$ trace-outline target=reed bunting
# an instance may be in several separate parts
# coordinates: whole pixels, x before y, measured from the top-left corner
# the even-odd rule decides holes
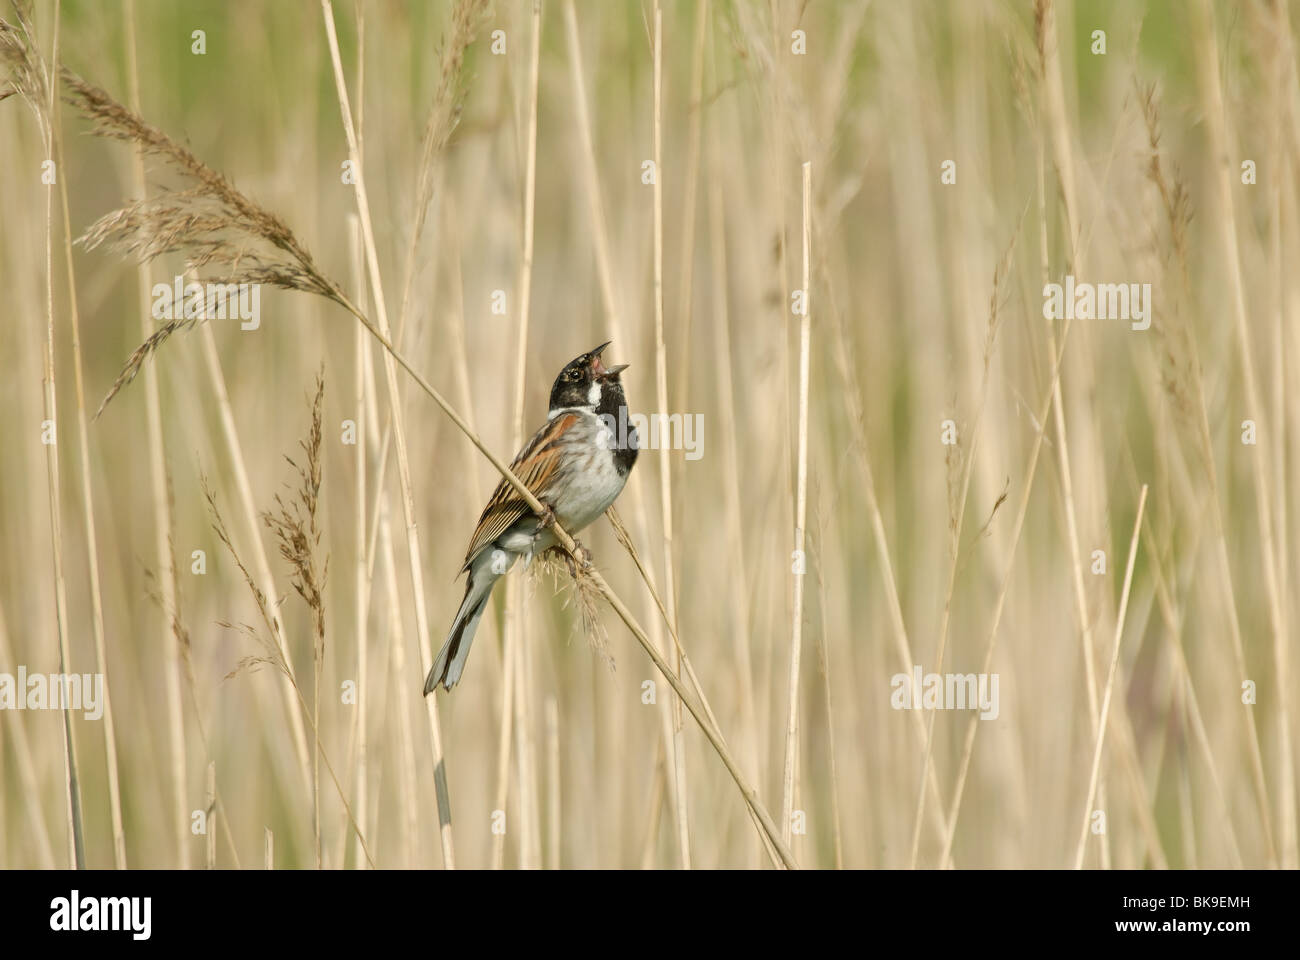
[[[572,536],[600,516],[621,493],[638,453],[636,430],[628,428],[625,443],[616,442],[618,424],[627,422],[626,401],[620,375],[626,364],[605,368],[600,358],[607,342],[571,361],[556,378],[550,396],[548,419],[514,458],[510,469],[547,509],[547,516],[538,517],[504,477],[497,485],[473,532],[461,572],[469,572],[464,598],[423,687],[426,696],[441,684],[448,691],[459,681],[479,622],[496,581],[522,556],[526,567],[533,557],[558,544],[550,525],[556,521]]]

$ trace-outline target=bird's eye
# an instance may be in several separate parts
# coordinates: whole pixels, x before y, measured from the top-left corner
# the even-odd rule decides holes
[[[566,379],[570,381],[576,381],[580,379],[581,373],[576,369],[571,369],[566,372]]]

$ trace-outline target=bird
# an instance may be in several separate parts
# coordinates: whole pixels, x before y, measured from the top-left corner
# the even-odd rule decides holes
[[[606,367],[600,358],[610,340],[568,362],[555,379],[550,395],[547,421],[515,456],[510,469],[546,509],[540,518],[505,477],[497,484],[470,539],[461,573],[468,573],[464,597],[423,687],[426,697],[440,685],[449,692],[460,679],[478,626],[495,584],[522,556],[526,567],[533,558],[558,543],[551,526],[556,522],[572,536],[598,518],[622,492],[638,454],[637,430],[630,426],[621,374],[628,364]]]

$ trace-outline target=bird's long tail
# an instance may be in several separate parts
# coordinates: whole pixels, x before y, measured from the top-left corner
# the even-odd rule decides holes
[[[441,685],[449,691],[460,679],[478,625],[490,597],[494,584],[506,571],[494,568],[491,556],[482,556],[471,565],[464,597],[447,637],[435,660],[424,686],[426,696]],[[485,555],[493,553],[490,549]]]

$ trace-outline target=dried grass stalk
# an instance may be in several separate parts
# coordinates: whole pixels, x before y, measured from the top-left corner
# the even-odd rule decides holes
[[[17,26],[0,20],[0,60],[10,77],[7,87],[0,90],[0,99],[16,93],[28,104],[40,128],[42,149],[47,162],[53,158],[52,107],[48,69],[35,41],[29,5],[15,0],[13,5]],[[57,641],[60,673],[70,670],[67,588],[63,557],[58,445],[45,444],[46,482],[50,513],[51,548],[58,632]],[[52,423],[58,423],[54,347],[53,239],[53,191],[46,191],[44,244],[45,328],[43,379],[44,416]],[[79,766],[70,710],[65,703],[62,715],[67,830],[70,865],[78,869],[85,868],[85,859]],[[54,58],[57,62],[58,34],[55,30]]]

